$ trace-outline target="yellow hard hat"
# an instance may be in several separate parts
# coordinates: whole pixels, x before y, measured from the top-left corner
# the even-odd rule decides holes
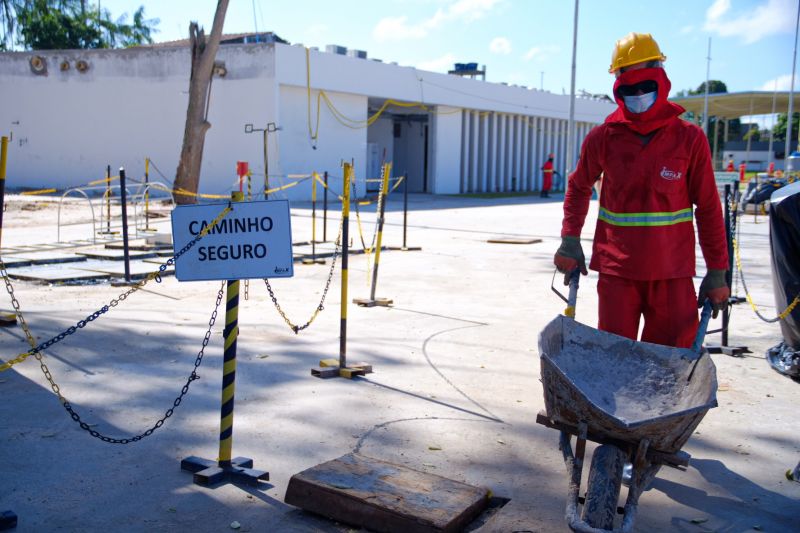
[[[658,45],[651,35],[632,32],[616,42],[611,61],[609,72],[612,73],[622,68],[639,63],[655,60],[666,61],[666,56],[662,54]]]

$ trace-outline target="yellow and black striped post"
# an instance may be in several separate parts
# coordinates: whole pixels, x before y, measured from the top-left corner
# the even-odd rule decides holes
[[[238,312],[240,289],[240,280],[229,280],[227,283],[225,325],[223,332],[224,342],[224,356],[222,381],[221,414],[218,463],[220,467],[227,468],[231,466],[231,461],[235,390],[236,353],[238,332]]]
[[[238,317],[240,286],[240,280],[227,280],[225,324],[223,332],[224,348],[219,445],[218,457],[216,462],[192,456],[182,461],[181,465],[182,469],[194,472],[194,482],[203,485],[212,485],[224,480],[240,481],[256,487],[260,480],[270,480],[268,472],[253,469],[253,459],[242,457],[232,458],[232,445],[234,410],[237,340],[239,331],[238,324]],[[238,191],[231,194],[232,201],[239,202],[244,199],[244,192]]]
[[[347,314],[348,296],[348,266],[349,244],[349,223],[350,201],[350,191],[353,169],[351,163],[344,163],[342,223],[342,236],[341,267],[342,271],[341,278],[340,332],[340,344],[339,365],[340,369],[347,367],[346,360]]]
[[[340,329],[340,335],[339,358],[338,362],[333,358],[321,360],[318,368],[311,368],[311,375],[321,378],[340,377],[350,378],[372,372],[372,366],[365,363],[358,363],[347,366],[347,338],[348,272],[349,240],[349,229],[350,195],[351,185],[353,181],[353,168],[352,163],[344,163],[344,170],[342,202],[341,258],[342,277],[341,282]]]

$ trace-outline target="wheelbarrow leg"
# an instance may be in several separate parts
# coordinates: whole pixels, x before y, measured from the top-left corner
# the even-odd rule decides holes
[[[579,530],[581,520],[579,518],[578,512],[579,494],[588,427],[584,421],[578,424],[578,434],[576,442],[575,453],[573,453],[570,441],[571,435],[566,432],[561,432],[559,446],[562,452],[570,479],[569,483],[565,514],[566,521],[573,530]]]

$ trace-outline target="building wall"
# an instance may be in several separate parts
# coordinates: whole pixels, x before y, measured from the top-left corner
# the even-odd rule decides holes
[[[200,192],[224,194],[236,186],[235,161],[249,161],[256,193],[263,187],[263,133],[245,133],[245,123],[261,129],[274,122],[280,129],[268,135],[270,186],[289,181],[294,175],[327,170],[331,176],[341,177],[340,162],[353,159],[360,190],[366,177],[369,105],[389,99],[419,104],[412,111],[429,114],[429,191],[436,193],[499,190],[535,190],[540,179],[538,169],[547,151],[555,151],[563,169],[569,97],[540,91],[427,72],[413,68],[277,44],[222,45],[216,59],[224,61],[227,73],[223,78],[214,77],[208,118],[212,126],[206,137]],[[29,65],[32,52],[0,53],[0,91],[6,103],[0,107],[0,128],[13,132],[7,187],[72,187],[103,176],[107,163],[114,169],[125,165],[129,176],[142,177],[145,157],[152,159],[151,179],[158,179],[158,169],[171,183],[180,155],[187,102],[190,63],[188,48],[155,48],[120,50],[35,52],[48,60],[48,76],[33,75]],[[577,99],[575,120],[588,125],[600,123],[614,106],[597,100]],[[79,58],[89,62],[88,72],[60,71],[57,65],[65,59],[73,65]],[[279,195],[295,199],[309,199],[310,184],[306,182]],[[408,112],[409,108],[390,106],[385,114]],[[321,89],[327,95],[331,106],[316,97]],[[579,142],[588,130],[578,128]],[[422,152],[406,157],[422,160]],[[381,119],[370,127],[389,122]]]
[[[432,159],[431,164],[432,171],[429,180],[431,191],[436,194],[457,194],[461,192],[460,187],[461,176],[463,172],[461,165],[461,156],[462,114],[459,109],[445,106],[438,106],[432,115],[431,130],[429,134],[432,138],[433,149],[431,155]]]
[[[0,108],[0,128],[13,133],[8,162],[8,187],[50,187],[65,188],[81,185],[104,176],[106,165],[111,165],[114,176],[120,166],[126,167],[127,175],[137,179],[143,177],[145,157],[152,160],[151,179],[159,179],[158,169],[172,182],[180,154],[188,100],[189,52],[185,47],[135,50],[73,51],[35,52],[47,60],[48,72],[46,76],[33,75],[28,63],[32,53],[0,53],[0,90],[5,102]],[[244,134],[244,125],[252,122],[258,127],[274,120],[273,56],[265,46],[221,47],[218,58],[226,63],[228,74],[225,78],[213,78],[209,119],[212,126],[206,135],[200,192],[226,192],[235,180],[235,161],[239,159],[252,161],[254,172],[262,168],[262,136]],[[89,70],[80,74],[73,66],[78,59],[88,61]],[[72,65],[69,71],[58,70],[59,63],[66,60]]]
[[[308,94],[306,89],[294,86],[280,85],[278,123],[281,129],[277,133],[279,147],[276,159],[281,162],[274,170],[270,167],[270,174],[288,175],[282,180],[287,183],[293,174],[305,175],[315,171],[321,173],[328,170],[330,186],[340,194],[342,190],[342,161],[353,162],[356,181],[356,189],[361,195],[365,190],[367,174],[366,170],[367,128],[348,128],[339,123],[323,102],[319,115],[319,129],[316,124],[317,91],[311,91],[311,130],[319,134],[315,142],[309,136],[308,108]],[[337,110],[344,115],[358,121],[365,121],[367,117],[367,96],[332,92],[327,93]],[[307,180],[277,196],[295,199],[311,199],[311,183]],[[280,183],[282,179],[276,178],[276,182]]]

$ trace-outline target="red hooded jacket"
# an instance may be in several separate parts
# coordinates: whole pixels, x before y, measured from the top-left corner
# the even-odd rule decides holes
[[[590,131],[583,143],[577,168],[569,177],[569,185],[565,198],[561,236],[579,236],[587,215],[593,183],[601,178],[600,208],[595,232],[590,268],[599,272],[636,280],[652,280],[692,277],[695,273],[695,237],[692,213],[693,205],[700,245],[708,269],[728,270],[727,246],[719,196],[716,187],[708,142],[701,128],[677,118],[685,109],[667,101],[671,84],[662,68],[646,68],[624,72],[614,84],[614,93],[619,107],[599,126]],[[621,85],[630,85],[652,79],[659,85],[656,103],[647,112],[636,114],[628,112],[617,90]]]

